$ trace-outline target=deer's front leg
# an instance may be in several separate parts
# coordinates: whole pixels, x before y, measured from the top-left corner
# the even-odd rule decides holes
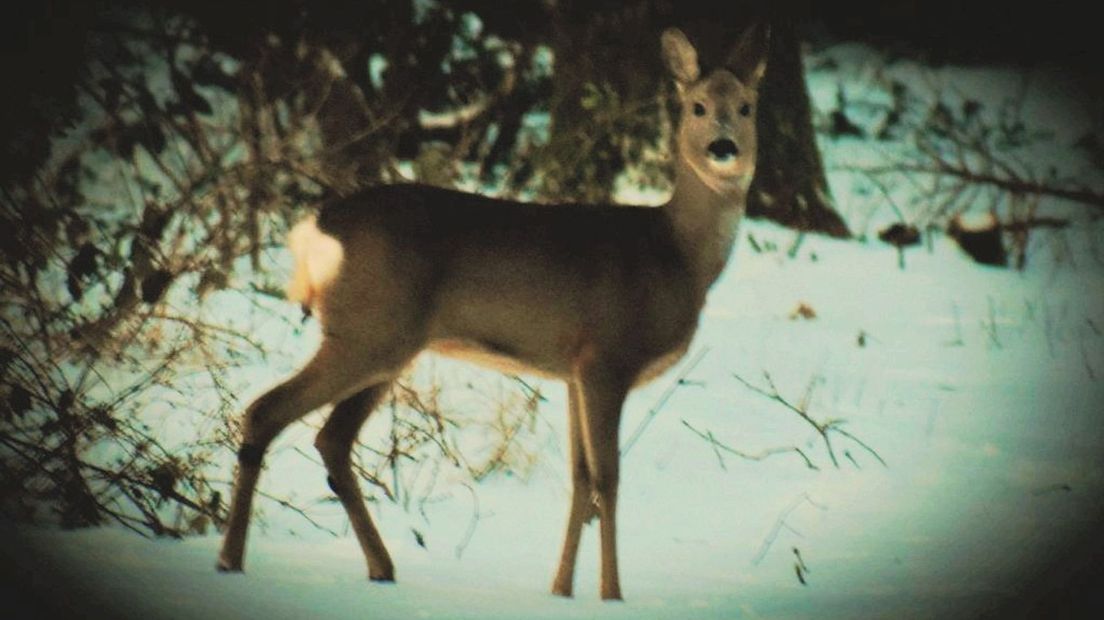
[[[629,383],[607,367],[595,364],[580,370],[579,377],[582,405],[581,427],[588,468],[600,522],[600,543],[601,555],[600,596],[606,600],[618,600],[622,599],[619,578],[616,543],[616,509],[619,478],[619,422]]]
[[[571,598],[573,592],[574,573],[581,534],[582,526],[594,517],[593,491],[590,474],[586,463],[585,450],[582,439],[581,421],[580,386],[575,382],[569,382],[568,387],[569,400],[568,423],[569,462],[573,488],[567,526],[560,563],[552,588],[552,594]]]

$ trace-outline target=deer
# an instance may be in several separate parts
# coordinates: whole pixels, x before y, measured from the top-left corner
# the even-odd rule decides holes
[[[670,27],[660,35],[661,50],[682,110],[673,135],[675,167],[671,199],[661,206],[524,203],[412,183],[375,186],[334,200],[293,226],[287,241],[295,262],[287,296],[310,310],[323,329],[319,348],[298,373],[257,398],[245,410],[235,481],[217,565],[221,572],[241,572],[252,503],[266,449],[284,428],[319,407],[334,404],[314,443],[366,559],[370,581],[394,582],[394,564],[369,514],[351,466],[351,452],[360,429],[406,366],[425,349],[501,370],[565,381],[568,394],[568,454],[572,488],[566,531],[551,593],[571,598],[582,526],[598,518],[600,543],[599,595],[606,600],[622,599],[618,567],[616,521],[620,461],[618,428],[628,392],[673,366],[688,350],[709,290],[729,260],[755,168],[757,148],[756,118],[758,89],[766,67],[766,28],[756,25],[742,35],[725,63],[703,77],[696,49],[682,31]]]

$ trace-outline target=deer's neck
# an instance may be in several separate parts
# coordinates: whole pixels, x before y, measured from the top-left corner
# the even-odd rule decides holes
[[[716,186],[707,185],[692,167],[683,162],[678,162],[676,172],[674,192],[665,208],[672,222],[679,245],[689,262],[698,284],[703,293],[716,281],[728,260],[736,239],[738,225],[746,207],[747,190],[750,178],[744,181]]]

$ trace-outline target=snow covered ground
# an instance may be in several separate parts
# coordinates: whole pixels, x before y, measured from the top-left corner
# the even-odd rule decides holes
[[[468,541],[474,498],[464,486],[444,484],[423,517],[385,502],[372,509],[397,564],[397,585],[368,584],[359,550],[338,505],[317,505],[315,517],[341,534],[335,538],[270,505],[251,534],[244,576],[214,572],[218,536],[150,541],[116,529],[70,532],[3,526],[4,553],[14,570],[3,583],[85,617],[204,618],[912,618],[1009,617],[1032,610],[1024,603],[1069,582],[1100,544],[1091,539],[1104,514],[1104,234],[1099,222],[1040,238],[1026,273],[975,266],[947,238],[908,252],[903,270],[893,249],[881,243],[805,238],[792,258],[795,233],[763,222],[745,222],[734,258],[711,295],[698,336],[685,362],[628,400],[622,430],[626,440],[698,352],[706,352],[624,456],[619,512],[623,604],[598,601],[596,527],[586,528],[572,601],[548,595],[566,518],[569,490],[562,447],[565,395],[561,386],[547,382],[541,416],[552,427],[553,447],[527,480],[496,478],[476,488],[480,520]],[[326,494],[323,470],[286,455],[291,445],[310,449],[310,429],[294,428],[283,441],[261,483],[274,492],[314,498]],[[836,418],[884,459],[886,465],[845,436],[832,436],[840,467],[833,467],[820,437],[794,413],[744,384],[770,390],[765,371],[781,396],[796,404],[808,393],[808,415],[819,421]],[[777,447],[799,447],[820,469],[810,469],[795,451],[752,462],[714,448],[687,425],[749,455]],[[831,91],[830,77],[812,75],[813,93]],[[832,188],[842,206],[855,198],[841,182]],[[814,310],[815,318],[792,317],[800,303]],[[824,144],[830,161],[835,150],[862,146]],[[425,548],[416,542],[411,526],[423,533]],[[385,425],[377,420],[365,432],[380,432]],[[1050,251],[1057,239],[1071,252]]]

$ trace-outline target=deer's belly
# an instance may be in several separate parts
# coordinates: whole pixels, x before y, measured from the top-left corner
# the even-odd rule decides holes
[[[534,375],[546,378],[563,378],[563,371],[550,362],[536,360],[523,360],[517,353],[496,345],[462,338],[448,338],[431,341],[428,349],[444,356],[473,363],[480,366],[505,373]]]
[[[525,374],[551,379],[570,379],[573,367],[592,350],[592,346],[584,340],[577,346],[569,346],[548,355],[546,360],[531,352],[527,354],[511,350],[507,346],[465,338],[434,338],[427,349],[447,357],[473,363],[486,368],[512,374]],[[652,356],[641,368],[633,380],[633,387],[639,387],[657,378],[684,357],[691,344],[692,333],[660,354]]]

